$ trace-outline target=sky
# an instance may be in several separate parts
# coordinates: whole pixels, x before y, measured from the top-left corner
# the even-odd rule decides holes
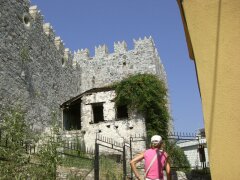
[[[91,56],[94,56],[94,50],[95,46],[106,44],[111,54],[113,51],[113,42],[125,40],[129,50],[133,49],[133,39],[137,39],[152,36],[164,67],[167,75],[171,112],[173,120],[174,128],[176,132],[182,132],[193,133],[204,126],[200,95],[199,91],[194,63],[189,57],[181,18],[176,0],[67,0],[31,0],[31,5],[36,5],[44,17],[44,22],[49,22],[55,31],[56,36],[60,36],[64,43],[66,48],[69,48],[72,52],[84,48],[89,48]]]

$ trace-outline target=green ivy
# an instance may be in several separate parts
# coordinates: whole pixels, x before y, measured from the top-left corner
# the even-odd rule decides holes
[[[149,74],[136,74],[138,75],[133,75],[125,79],[118,83],[114,84],[114,87],[116,91],[116,105],[127,105],[130,110],[137,110],[138,112],[143,114],[146,120],[146,127],[148,140],[153,134],[159,134],[163,137],[166,147],[165,148],[169,155],[172,167],[181,167],[185,169],[189,169],[190,165],[182,149],[180,148],[174,143],[168,141],[168,131],[170,115],[169,114],[167,96],[167,89],[164,81],[160,80],[157,76]]]
[[[185,171],[185,172],[190,170],[190,164],[187,158],[182,149],[178,146],[177,146],[175,142],[171,142],[169,141],[164,145],[166,145],[165,148],[168,153],[170,161],[170,165],[178,170]]]
[[[168,101],[167,100],[167,89],[164,81],[160,80],[157,76],[150,74],[138,74],[136,75],[132,75],[125,79],[120,82],[113,85],[116,91],[116,105],[127,105],[130,110],[134,110],[136,109],[139,113],[143,114],[146,120],[146,124],[147,134],[148,138],[154,134],[159,134],[165,139],[167,139],[168,129],[168,125],[170,117],[167,105]]]

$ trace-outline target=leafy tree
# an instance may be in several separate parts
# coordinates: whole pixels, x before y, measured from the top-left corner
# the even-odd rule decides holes
[[[168,153],[170,160],[171,167],[175,167],[179,170],[181,170],[185,171],[190,170],[190,164],[187,158],[182,149],[173,142],[167,141],[166,144],[166,150]]]
[[[1,124],[0,128],[1,132],[0,141],[0,179],[8,180],[9,179],[56,179],[56,170],[59,163],[60,159],[59,155],[57,151],[60,145],[60,143],[56,138],[59,130],[56,124],[56,117],[54,114],[52,120],[53,122],[50,133],[48,137],[44,136],[40,148],[39,152],[37,154],[31,155],[26,151],[27,146],[29,142],[35,143],[39,140],[39,136],[35,134],[29,127],[25,121],[25,113],[20,106],[8,108],[1,112]]]
[[[1,136],[0,143],[1,141],[0,151],[0,179],[9,179],[23,177],[27,175],[27,170],[29,162],[29,156],[26,152],[26,147],[22,147],[24,143],[26,146],[26,141],[31,137],[31,131],[26,124],[25,119],[25,113],[20,106],[15,106],[17,107],[9,108],[5,109],[5,111],[1,113],[2,122],[1,123]]]
[[[167,106],[167,89],[165,85],[164,81],[160,80],[157,76],[150,74],[139,74],[135,75],[132,75],[118,83],[114,85],[116,92],[116,105],[127,105],[132,110],[136,109],[140,113],[141,113],[145,116],[146,122],[147,136],[149,137],[155,134],[159,134],[165,139],[167,139],[168,129],[168,124],[170,117],[169,112]]]
[[[42,175],[49,179],[56,179],[57,175],[57,166],[61,164],[60,163],[62,159],[58,152],[58,151],[61,146],[61,142],[59,138],[59,126],[57,122],[57,117],[55,112],[53,112],[52,115],[52,124],[50,129],[50,133],[49,133],[44,136],[43,137],[42,143],[40,146],[40,151],[38,152],[38,156],[41,164],[45,166],[42,167]]]

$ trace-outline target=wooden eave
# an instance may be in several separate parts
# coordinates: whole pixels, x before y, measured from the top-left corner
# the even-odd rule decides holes
[[[194,53],[191,40],[190,35],[188,28],[186,19],[182,3],[184,1],[182,0],[177,0],[177,1],[179,8],[182,20],[185,33],[186,40],[188,48],[189,56],[192,60],[195,60]]]
[[[86,91],[77,96],[72,98],[69,100],[65,102],[61,105],[59,106],[62,108],[64,108],[71,105],[81,101],[81,98],[85,95],[87,95],[98,92],[101,92],[113,90],[115,89],[112,87],[102,87],[100,88],[94,88]]]

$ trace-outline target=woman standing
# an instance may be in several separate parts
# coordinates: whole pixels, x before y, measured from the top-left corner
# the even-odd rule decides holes
[[[141,153],[131,160],[130,164],[135,176],[138,180],[142,180],[141,179],[138,172],[136,168],[136,163],[137,163],[144,159],[145,161],[145,174],[144,176],[145,180],[163,180],[163,171],[164,167],[165,167],[167,175],[167,180],[171,180],[170,171],[170,166],[167,153],[162,150],[162,140],[161,136],[157,135],[155,135],[151,137],[151,148]]]

